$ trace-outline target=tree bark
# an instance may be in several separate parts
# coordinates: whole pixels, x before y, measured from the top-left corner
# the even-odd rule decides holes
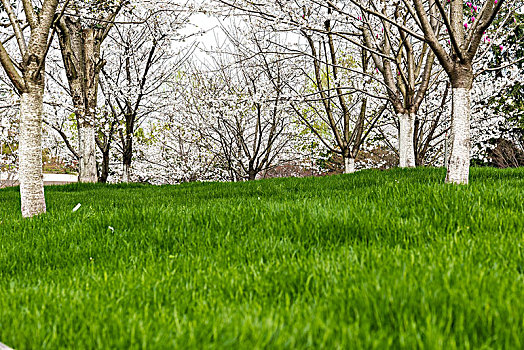
[[[122,178],[122,182],[130,182],[130,178],[132,159],[133,151],[132,144],[132,137],[129,135],[127,135],[126,140],[124,144],[124,147],[122,159],[123,171]]]
[[[248,181],[252,181],[256,179],[256,175],[257,175],[256,171],[252,170],[249,170],[248,175]]]
[[[99,180],[99,182],[103,183],[107,183],[107,181],[109,174],[109,149],[108,147],[107,151],[103,151],[102,154],[102,159],[101,172]]]
[[[470,140],[471,99],[471,89],[462,87],[453,87],[453,104],[452,135],[452,147],[447,172],[446,183],[461,184],[468,184],[470,159],[470,151],[471,147]]]
[[[96,159],[95,129],[94,125],[87,124],[79,125],[79,153],[80,157],[79,162],[79,182],[84,183],[92,183],[97,182]]]
[[[416,165],[415,156],[414,139],[415,119],[415,115],[412,113],[404,113],[398,115],[400,123],[399,138],[399,155],[400,159],[399,166],[404,168],[415,167]]]
[[[79,136],[79,182],[92,183],[97,182],[95,127],[94,125],[98,91],[99,73],[103,63],[100,59],[101,34],[102,29],[83,28],[81,20],[64,17],[59,24],[59,40],[63,59],[73,101]]]
[[[130,181],[130,175],[131,165],[124,162],[123,165],[123,171],[122,178],[122,182],[127,183],[131,182]]]
[[[347,174],[351,174],[355,172],[356,171],[355,164],[355,158],[354,158],[350,156],[346,156],[348,157],[344,157],[344,173]]]
[[[131,142],[127,142],[124,149],[122,161],[123,167],[122,182],[126,182],[124,183],[130,182],[131,165],[132,161],[132,144]]]
[[[28,78],[33,76],[34,70],[29,70],[26,74],[26,89],[22,94],[20,104],[20,125],[19,148],[19,174],[22,217],[30,217],[41,214],[46,213],[46,206],[44,194],[42,160],[42,125],[43,97],[44,89],[43,72],[41,72],[35,80]]]
[[[83,132],[82,133],[84,137],[83,142],[84,146],[81,154],[82,164],[84,167],[80,182],[88,182],[93,183],[97,182],[96,150],[95,131],[95,117],[98,99],[98,93],[99,75],[103,61],[100,60],[100,55],[101,39],[97,36],[97,31],[91,28],[87,28],[83,30],[84,53],[85,55],[85,93],[85,104],[86,106],[84,118]],[[82,135],[80,135],[79,139],[82,139]]]

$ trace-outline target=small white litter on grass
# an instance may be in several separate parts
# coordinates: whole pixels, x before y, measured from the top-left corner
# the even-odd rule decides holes
[[[4,344],[0,342],[0,350],[13,350],[13,349]]]
[[[72,212],[76,212],[81,206],[81,205],[79,202],[72,210]]]
[[[114,228],[112,226],[108,226],[108,229],[112,231],[113,232],[114,232]]]

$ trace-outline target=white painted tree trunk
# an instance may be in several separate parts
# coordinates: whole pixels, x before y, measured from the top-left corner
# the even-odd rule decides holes
[[[356,171],[355,164],[355,158],[349,157],[344,157],[344,161],[345,165],[344,172],[346,174],[350,174],[355,172]]]
[[[44,192],[42,166],[42,125],[43,95],[44,89],[42,85],[27,81],[25,82],[28,86],[27,91],[22,93],[20,104],[20,124],[19,147],[19,174],[21,201],[21,209],[23,217],[30,217],[41,214],[46,213],[46,206]]]
[[[415,167],[416,165],[415,159],[414,140],[414,136],[415,114],[405,113],[407,114],[400,114],[398,115],[400,123],[399,138],[399,157],[400,159],[399,166],[403,168],[408,167]]]
[[[88,183],[93,183],[97,182],[96,159],[95,128],[91,125],[83,124],[85,125],[79,126],[79,153],[80,157],[79,164],[79,182]]]
[[[469,178],[470,152],[471,147],[470,142],[471,96],[471,90],[466,88],[453,88],[453,111],[452,126],[451,154],[449,160],[449,165],[447,171],[446,183],[463,184],[468,184]]]
[[[123,167],[122,182],[126,183],[130,182],[130,166],[129,166],[126,164],[124,164]]]

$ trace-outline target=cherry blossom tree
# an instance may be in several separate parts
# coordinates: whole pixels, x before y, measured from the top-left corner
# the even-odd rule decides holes
[[[443,4],[439,1],[432,0],[426,3],[421,0],[413,0],[413,6],[406,5],[409,12],[414,15],[418,25],[424,34],[424,39],[431,48],[448,76],[452,85],[453,107],[452,130],[452,147],[446,180],[447,183],[464,184],[469,183],[469,172],[471,145],[470,132],[471,110],[471,91],[475,74],[473,63],[488,29],[504,5],[505,0],[485,0],[479,7],[471,2],[465,3],[461,0],[451,0]],[[440,23],[444,23],[449,42],[448,46],[439,38],[438,34]],[[432,18],[438,18],[437,23]]]
[[[302,93],[303,100],[309,107],[310,114],[292,104],[297,114],[301,119],[333,153],[341,155],[344,161],[344,173],[355,173],[355,159],[367,137],[382,115],[387,106],[387,102],[382,101],[382,108],[371,108],[371,104],[376,104],[370,96],[371,92],[365,91],[366,85],[372,85],[372,79],[360,79],[370,71],[368,54],[357,48],[359,59],[353,59],[352,54],[342,49],[340,45],[336,48],[330,19],[324,23],[326,32],[317,42],[313,33],[302,32],[308,43],[310,50],[308,62],[312,62],[313,71],[311,75],[306,73],[307,78],[312,81],[315,91],[311,97]],[[318,129],[323,125],[328,126],[335,141],[335,148]],[[312,114],[321,119],[321,124],[315,123]],[[351,73],[346,68],[353,68]],[[320,104],[320,114],[318,104]]]
[[[400,167],[414,167],[417,163],[415,139],[416,135],[415,125],[420,120],[417,115],[431,82],[435,56],[426,43],[414,42],[413,38],[403,29],[393,26],[379,17],[379,24],[374,24],[365,11],[361,19],[363,20],[362,31],[366,47],[370,52],[375,64],[376,68],[380,73],[387,88],[387,94],[399,121],[399,149]],[[395,17],[403,17],[398,5],[383,8],[382,13],[393,12]],[[381,28],[379,32],[377,27]]]
[[[524,34],[524,3],[521,3],[521,11],[511,11],[511,17],[501,16],[499,20],[510,24],[497,28],[498,35],[493,35],[492,31],[488,30],[483,40],[488,44],[484,47],[477,65],[481,67],[476,77],[472,97],[472,157],[476,164],[500,166],[513,166],[523,164],[518,162],[516,154],[524,151],[523,125],[524,117],[524,106],[523,102],[524,90],[522,83],[524,79],[524,50],[521,44]],[[491,40],[494,36],[498,39]]]
[[[351,73],[351,80],[364,82],[360,92],[332,80],[332,89],[319,92],[327,96],[327,91],[342,93],[342,100],[338,96],[332,100],[342,101],[352,95],[362,93],[387,101],[400,122],[393,123],[398,130],[399,147],[394,147],[390,139],[386,141],[400,157],[400,166],[408,167],[424,163],[424,157],[428,154],[429,146],[440,133],[435,131],[442,125],[439,117],[429,121],[427,117],[418,117],[417,112],[425,102],[428,94],[428,89],[436,90],[439,83],[434,54],[426,43],[415,40],[412,36],[410,27],[416,28],[414,21],[408,22],[406,29],[392,25],[384,19],[389,17],[404,18],[401,6],[387,3],[367,2],[365,6],[358,2],[314,1],[305,0],[292,2],[279,2],[261,1],[256,3],[240,0],[218,0],[232,11],[259,18],[267,23],[265,25],[288,34],[290,30],[308,37],[324,37],[326,50],[321,45],[317,48],[313,47],[314,54],[319,55],[317,63],[330,70],[337,71],[338,76]],[[333,57],[337,63],[339,54],[351,55],[362,58],[360,66],[368,68],[359,71],[345,62],[334,64]],[[341,132],[337,140],[339,149],[346,148]],[[332,51],[330,55],[325,55],[325,50]],[[383,18],[374,15],[381,14]],[[424,38],[418,34],[418,39]],[[379,88],[372,86],[378,84]]]
[[[67,77],[69,88],[69,92],[72,98],[77,125],[79,146],[77,154],[79,161],[79,182],[97,182],[95,131],[95,121],[97,106],[99,74],[105,61],[101,56],[101,48],[114,23],[116,17],[124,4],[125,0],[109,1],[72,1],[66,13],[60,19],[57,26],[61,53]]]
[[[9,27],[17,43],[18,53],[8,53],[3,43],[0,41],[0,62],[11,82],[21,97],[20,102],[19,173],[22,215],[27,218],[46,212],[42,170],[42,118],[45,66],[45,60],[54,32],[52,28],[56,18],[59,0],[44,0],[38,7],[29,0],[18,1],[16,9],[22,7],[24,12],[18,12],[9,0],[2,0],[2,13],[9,18]],[[29,32],[27,36],[24,32],[25,27],[23,23],[27,23]]]
[[[227,177],[232,181],[253,180],[274,167],[297,159],[297,153],[291,146],[297,136],[297,122],[289,103],[291,92],[289,87],[296,78],[292,70],[287,66],[288,61],[276,52],[268,52],[274,45],[270,43],[273,36],[268,33],[252,33],[245,23],[234,31],[230,30],[227,34],[229,39],[228,44],[210,55],[210,62],[199,68],[194,65],[188,78],[190,85],[181,88],[181,96],[185,99],[186,127],[191,129],[193,134],[198,135],[199,144],[213,155],[213,162],[227,172]]]
[[[186,25],[193,10],[171,4],[163,8],[135,8],[133,12],[123,13],[120,20],[128,24],[115,27],[108,37],[106,54],[105,58],[107,63],[101,70],[102,74],[101,78],[105,87],[105,95],[111,108],[111,113],[119,120],[116,136],[118,140],[117,144],[122,156],[122,181],[126,182],[130,181],[134,150],[134,142],[135,134],[146,120],[159,113],[169,100],[170,90],[168,82],[180,65],[188,58],[192,51],[192,47],[186,48],[177,47],[173,42],[182,42],[195,33],[183,34],[180,30]]]

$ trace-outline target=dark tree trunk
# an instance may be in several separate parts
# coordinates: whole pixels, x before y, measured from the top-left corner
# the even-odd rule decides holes
[[[98,181],[101,183],[107,183],[107,181],[109,173],[109,149],[106,150],[108,151],[103,151],[102,154],[102,159],[101,170],[100,175]]]
[[[250,171],[249,169],[248,176],[248,181],[251,181],[256,179],[257,172],[253,169],[251,169]]]
[[[132,145],[132,141],[131,137],[126,137],[126,141],[124,145],[123,156],[122,160],[123,166],[123,172],[122,181],[125,182],[130,182],[130,172],[132,161],[133,150]]]

